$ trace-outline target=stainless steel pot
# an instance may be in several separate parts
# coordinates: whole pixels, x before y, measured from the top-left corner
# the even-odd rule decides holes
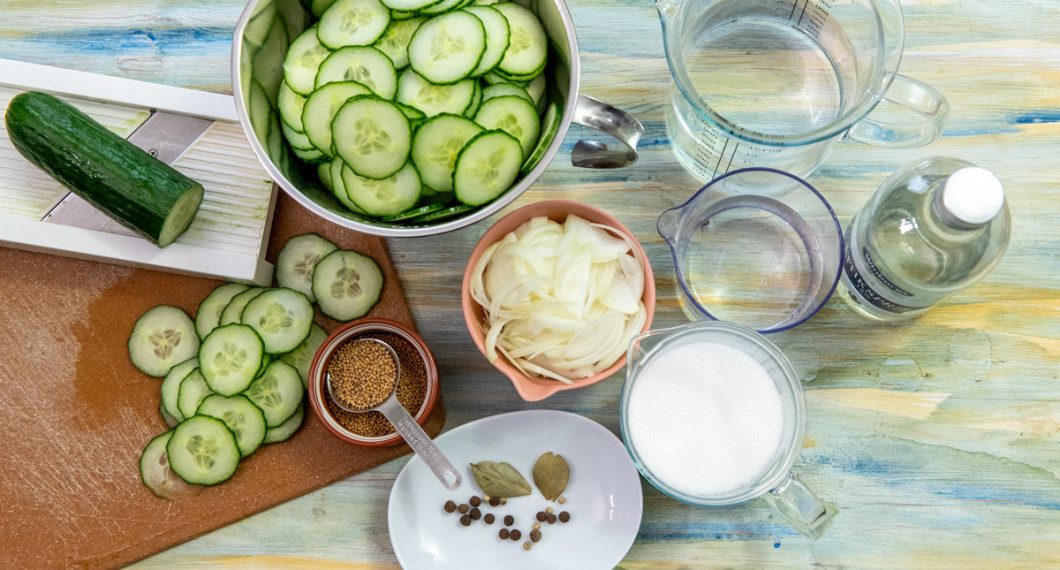
[[[276,95],[283,75],[282,63],[290,42],[308,26],[311,18],[299,0],[251,0],[245,8],[236,27],[233,43],[232,64],[233,87],[239,118],[255,154],[279,186],[303,206],[333,223],[364,233],[384,236],[409,237],[439,234],[468,226],[499,211],[528,189],[546,169],[558,151],[572,122],[599,130],[616,138],[619,144],[579,141],[571,152],[572,165],[591,168],[611,168],[632,164],[637,158],[636,145],[644,129],[636,119],[622,111],[579,93],[580,64],[575,28],[563,0],[517,0],[538,14],[550,40],[550,62],[546,70],[547,98],[558,103],[563,112],[560,128],[542,160],[533,170],[516,181],[513,187],[491,203],[461,216],[434,223],[405,226],[385,223],[353,213],[342,206],[319,181],[314,170],[293,157],[285,142],[275,110]]]

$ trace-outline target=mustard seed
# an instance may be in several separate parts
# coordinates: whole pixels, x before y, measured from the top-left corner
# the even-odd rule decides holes
[[[400,378],[397,388],[397,398],[399,403],[415,418],[426,399],[428,383],[427,369],[423,356],[413,344],[403,337],[393,334],[380,332],[360,335],[351,340],[370,338],[378,339],[390,345],[397,353],[400,364]],[[364,437],[382,437],[395,433],[394,428],[381,412],[374,411],[356,413],[343,410],[325,392],[325,400],[328,410],[338,423],[354,434]]]
[[[565,504],[566,500],[566,498],[562,496],[558,498],[557,501],[560,504]]]
[[[531,542],[527,541],[528,542],[524,542],[523,547],[524,550],[530,550],[532,546]]]
[[[388,349],[382,344],[373,340],[355,339],[344,344],[336,350],[327,367],[332,393],[339,403],[350,410],[367,411],[383,402],[393,391],[398,379],[398,365]]]
[[[548,507],[546,507],[545,511],[547,514],[551,514],[554,512],[552,507],[550,506]]]
[[[532,526],[533,530],[539,530],[541,526],[540,523],[534,523]]]

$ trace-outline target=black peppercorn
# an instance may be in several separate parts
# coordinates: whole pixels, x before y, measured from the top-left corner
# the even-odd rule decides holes
[[[472,520],[479,520],[481,517],[481,512],[476,506],[470,509],[468,514]]]
[[[444,507],[445,512],[450,513],[454,512],[457,508],[457,506],[454,501],[450,500],[445,503],[443,509]]]
[[[460,504],[458,507],[458,511],[462,514],[466,514],[469,510],[470,507],[466,504]]]
[[[562,511],[558,516],[558,517],[560,521],[565,523],[569,521],[570,520],[570,516],[569,512],[565,511]]]
[[[487,513],[483,518],[485,524],[490,525],[494,523],[495,517],[492,513]]]
[[[464,526],[469,526],[471,523],[471,518],[470,516],[465,514],[460,517],[460,523]]]
[[[504,518],[504,524],[507,526],[512,526],[514,523],[514,517],[511,515],[506,515]]]
[[[536,529],[531,531],[529,536],[531,540],[532,541],[536,543],[537,542],[541,539],[542,535],[541,531]]]
[[[476,496],[471,496],[469,500],[470,505],[473,507],[477,507],[481,504],[481,500],[480,497]]]
[[[500,539],[504,540],[508,539],[510,535],[510,531],[506,528],[502,528],[499,532],[498,535]]]
[[[522,537],[521,533],[522,532],[517,529],[515,529],[511,531],[509,536],[512,541],[517,541]]]

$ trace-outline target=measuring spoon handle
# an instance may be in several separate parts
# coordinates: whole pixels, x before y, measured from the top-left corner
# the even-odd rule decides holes
[[[454,490],[460,487],[462,479],[456,469],[414,419],[393,395],[376,409],[384,414],[397,431],[425,463],[448,490]]]

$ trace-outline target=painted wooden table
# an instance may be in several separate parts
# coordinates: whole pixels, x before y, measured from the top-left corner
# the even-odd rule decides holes
[[[843,141],[810,181],[823,191],[845,224],[885,177],[902,163],[936,154],[963,158],[993,169],[1005,183],[1015,224],[1005,259],[987,279],[913,322],[886,326],[863,320],[836,297],[810,322],[771,338],[796,362],[807,388],[808,428],[797,472],[841,512],[829,534],[814,543],[791,530],[761,501],[726,509],[695,508],[670,500],[645,483],[641,531],[621,567],[887,567],[1060,567],[1060,140],[1060,3],[1035,0],[981,2],[903,1],[907,31],[903,74],[929,81],[948,96],[953,112],[943,137],[926,149],[883,151]],[[654,229],[658,212],[683,202],[698,186],[673,158],[662,119],[669,81],[656,12],[648,0],[569,0],[581,47],[583,92],[633,112],[646,126],[638,165],[619,171],[584,171],[569,166],[570,145],[588,132],[573,127],[558,158],[516,205],[558,196],[604,206],[633,230],[650,255],[659,291],[656,328],[682,323],[668,250]],[[243,6],[239,0],[114,0],[109,2],[4,0],[0,5],[0,57],[218,92],[230,93],[229,52],[232,31]],[[356,568],[397,565],[387,534],[386,507],[391,486],[405,458],[354,476],[142,561],[136,567]],[[448,429],[499,412],[541,408],[575,411],[618,433],[617,409],[622,375],[587,389],[528,404],[476,351],[464,327],[458,302],[463,265],[488,222],[436,238],[388,240],[418,327],[440,360]]]

